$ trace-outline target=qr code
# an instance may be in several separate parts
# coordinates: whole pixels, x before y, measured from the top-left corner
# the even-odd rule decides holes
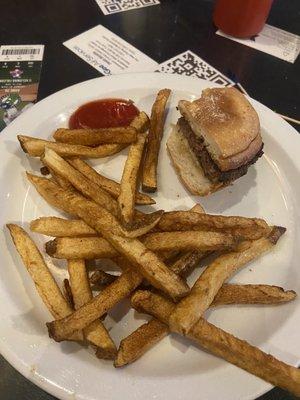
[[[191,51],[189,50],[184,52],[161,64],[157,70],[157,72],[174,73],[182,75],[190,76],[194,76],[202,79],[210,81],[223,86],[231,86],[235,84],[229,79],[225,76],[219,71]]]
[[[113,14],[116,13],[129,10],[134,9],[160,4],[159,0],[96,0],[102,11],[105,15]]]

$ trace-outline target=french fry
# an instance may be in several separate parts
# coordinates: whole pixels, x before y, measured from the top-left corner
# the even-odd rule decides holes
[[[149,119],[148,115],[144,112],[143,111],[139,113],[129,125],[137,130],[137,132],[142,133],[148,130],[150,122]]]
[[[112,214],[111,214],[104,208],[92,201],[88,200],[77,192],[71,190],[63,189],[54,182],[46,178],[36,176],[27,172],[26,174],[29,181],[33,184],[40,195],[51,205],[71,215],[79,215],[81,206],[84,205],[88,211],[90,226],[93,227],[95,220],[103,219],[105,227],[112,232],[127,237],[133,238],[141,236],[153,229],[158,222],[161,216],[161,211],[158,211],[151,214],[144,214],[137,225],[132,230],[128,231],[123,228]]]
[[[62,319],[58,321],[53,321],[47,324],[50,337],[57,341],[62,341],[69,337],[76,331],[84,329],[94,321],[103,315],[115,305],[130,294],[142,281],[143,278],[137,273],[131,270],[125,272],[110,285],[105,288],[98,295],[94,297],[87,303],[77,310],[66,319]]]
[[[178,275],[185,277],[193,270],[208,253],[196,250],[197,251],[190,251],[181,255],[177,260],[173,262],[170,268]],[[205,211],[199,203],[192,207],[191,211],[197,213],[201,213],[199,214],[205,213]]]
[[[33,183],[40,194],[52,204],[54,204],[64,210],[67,209],[71,214],[75,214],[93,228],[112,244],[115,249],[133,263],[133,267],[139,272],[154,286],[164,291],[173,298],[177,299],[187,294],[189,288],[184,281],[171,271],[167,267],[156,255],[145,247],[139,240],[126,237],[124,232],[112,214],[111,214],[104,208],[94,203],[75,193],[60,188],[52,182],[47,182],[46,178],[38,178],[28,174],[29,180]]]
[[[247,284],[249,285],[229,284],[223,284],[219,291],[215,297],[211,305],[213,308],[220,305],[241,304],[271,304],[271,305],[284,303],[295,299],[297,295],[295,291],[291,290],[284,290],[283,288],[276,286],[259,284],[261,285],[255,285]]]
[[[262,304],[273,305],[280,304],[294,300],[296,296],[295,292],[291,290],[286,291],[280,287],[267,285],[246,285],[224,284],[221,288],[210,307],[232,304]],[[115,367],[122,367],[135,361],[149,350],[169,333],[169,327],[158,320],[154,318],[148,322],[142,325],[121,341],[114,364]]]
[[[51,314],[55,319],[64,317],[72,313],[73,310],[64,297],[62,293],[48,268],[42,256],[34,242],[22,228],[14,224],[7,224],[10,233],[15,246],[24,264],[32,279],[41,298]],[[82,340],[82,336],[81,332],[77,332],[68,339],[75,340]]]
[[[228,285],[224,284],[211,305],[212,307],[227,304],[277,304],[283,302],[289,301],[294,299],[296,295],[294,291],[285,291],[281,288],[267,285]],[[116,359],[114,363],[115,367],[120,367],[132,363],[140,357],[168,334],[169,327],[154,319],[142,325],[135,331],[127,337],[122,340],[119,347]],[[195,251],[184,254],[177,260],[170,267],[174,272],[182,276],[186,276],[189,271],[199,264],[205,253]],[[192,210],[196,212],[205,212],[200,205],[196,205]]]
[[[213,249],[217,250],[221,250],[225,248],[232,247],[233,242],[232,238],[219,233],[203,232],[177,232],[173,234],[165,232],[162,234],[156,233],[148,234],[140,240],[148,249],[158,254],[162,254],[164,259],[168,259],[174,257],[178,251],[185,250],[195,250],[208,251]],[[119,255],[111,243],[102,237],[95,236],[93,237],[59,237],[46,243],[46,251],[51,257],[62,259],[88,259],[113,258]],[[185,264],[185,269],[189,268],[189,263],[194,264],[198,258],[202,258],[204,254],[198,255],[194,254],[194,257],[190,256],[180,262]],[[183,267],[176,266],[178,269]]]
[[[72,293],[69,281],[68,279],[64,279],[63,284],[63,293],[68,303],[71,307],[73,310],[74,308],[74,302]]]
[[[99,186],[91,182],[86,177],[73,167],[60,156],[50,149],[46,148],[43,158],[43,162],[52,169],[59,175],[70,182],[73,186],[85,196],[95,201],[96,203],[110,211],[114,216],[118,216],[118,203],[113,197]],[[138,229],[138,227],[142,225],[146,226],[149,225],[149,230],[157,223],[163,211],[158,211],[151,214],[146,214],[136,211],[135,213],[136,221],[134,225],[133,223],[131,229]]]
[[[102,289],[107,286],[114,282],[118,277],[118,275],[113,275],[105,272],[101,270],[95,270],[91,276],[90,275],[89,281],[93,289]]]
[[[53,169],[46,167],[47,168],[48,168],[51,173],[51,175],[55,182],[64,189],[72,190],[72,191],[76,190],[72,184],[66,179],[58,174],[56,174],[53,170]]]
[[[187,251],[192,250],[210,251],[215,249],[215,251],[233,247],[236,243],[231,235],[218,232],[207,232],[191,231],[181,232],[164,232],[150,233],[144,236],[142,240],[146,247],[154,251],[183,250]]]
[[[18,135],[18,139],[22,148],[24,152],[34,157],[41,157],[44,153],[46,147],[53,150],[58,154],[64,157],[75,157],[96,158],[100,158],[109,156],[117,153],[124,149],[128,145],[120,144],[106,144],[100,145],[96,147],[92,147],[79,145],[75,145],[64,143],[58,143],[32,137],[22,135]]]
[[[144,324],[133,332],[127,337],[121,341],[114,363],[114,367],[121,367],[133,362],[140,358],[143,354],[149,350],[156,344],[169,334],[169,329],[167,325],[154,318],[148,322]]]
[[[147,138],[146,133],[140,133],[137,138],[137,141],[130,146],[128,154],[123,171],[122,177],[120,185],[120,193],[118,199],[119,212],[122,220],[125,225],[131,225],[134,215],[134,207],[136,200],[135,198],[136,196],[138,175],[144,147],[146,139]]]
[[[31,231],[39,233],[44,235],[56,237],[66,237],[97,236],[98,234],[95,230],[90,227],[83,221],[78,219],[76,220],[68,220],[63,218],[55,217],[41,217],[37,219],[30,222],[30,227]]]
[[[108,193],[99,186],[92,183],[84,176],[67,162],[52,150],[46,147],[45,149],[45,153],[43,157],[43,161],[49,168],[53,169],[56,174],[63,177],[68,181],[78,190],[83,194],[94,201],[101,206],[105,208],[109,211],[116,216],[118,211],[117,203]]]
[[[148,141],[146,147],[146,152],[144,161],[143,166],[142,181],[142,185],[143,191],[148,192],[155,192],[157,189],[157,170],[158,158],[160,147],[160,143],[162,138],[164,125],[165,115],[165,110],[167,102],[171,92],[169,89],[163,89],[158,92],[155,102],[152,107],[150,122],[150,127],[148,137]]]
[[[62,143],[66,143],[78,145],[90,146],[94,146],[102,144],[129,144],[135,142],[137,139],[137,132],[135,128],[131,127],[117,127],[115,128],[91,129],[71,129],[61,128],[56,130],[53,136],[56,141]]]
[[[53,258],[62,259],[82,259],[91,260],[105,258],[115,258],[119,256],[119,254],[111,244],[105,239],[101,237],[59,237],[45,243],[45,247],[46,253]],[[160,259],[170,261],[179,253],[176,251],[169,251],[167,252],[158,252]]]
[[[61,210],[68,214],[76,215],[73,207],[71,207],[68,201],[68,197],[73,195],[77,197],[82,196],[80,197],[84,198],[82,195],[76,194],[71,190],[64,189],[59,186],[54,180],[48,179],[44,177],[37,176],[26,171],[27,178],[31,184],[32,183],[37,191],[47,202],[49,204],[56,208]],[[57,194],[64,193],[65,195],[63,201]],[[92,204],[96,207],[96,203],[90,202]]]
[[[176,211],[164,213],[160,221],[158,227],[161,231],[178,231],[195,230],[206,231],[204,230],[213,231],[220,231],[224,233],[229,233],[235,236],[241,237],[244,239],[255,240],[269,235],[272,228],[262,219],[231,216],[211,215],[203,213],[201,214],[190,211]]]
[[[71,158],[67,161],[81,173],[92,182],[101,187],[111,195],[115,199],[117,199],[120,193],[120,184],[110,179],[105,177],[91,167],[88,163],[83,160],[79,158]],[[135,199],[137,204],[146,205],[155,204],[155,200],[149,196],[143,193],[137,192]]]
[[[284,228],[275,227],[269,238],[262,238],[252,242],[243,242],[237,251],[232,252],[221,255],[210,264],[195,283],[189,295],[180,302],[170,317],[170,326],[172,330],[182,334],[186,334],[205,312],[213,301],[214,298],[225,281],[234,273],[246,264],[274,247],[278,240],[285,230]]]
[[[188,285],[171,270],[151,251],[147,249],[143,243],[135,239],[131,239],[112,234],[106,237],[114,247],[131,262],[137,271],[150,283],[156,288],[161,290],[167,294],[172,298],[176,300],[186,295],[189,291]]]
[[[174,262],[173,263],[171,267],[173,272],[174,272],[178,275],[185,277],[193,270],[208,253],[203,252],[199,251],[195,250],[197,251],[191,251],[186,253],[182,255]]]
[[[68,260],[68,268],[70,284],[74,301],[75,309],[77,309],[81,307],[93,298],[88,276],[84,260]],[[91,323],[91,324],[84,328],[83,332],[85,337],[88,342],[98,347],[97,351],[98,357],[101,353],[101,358],[110,359],[114,359],[116,352],[116,347],[104,325],[97,319]]]
[[[84,237],[80,238],[75,237],[71,238],[65,237],[67,238],[57,238],[53,240],[47,242],[45,246],[47,254],[54,258],[71,260],[78,259],[83,259],[90,260],[102,258],[113,258],[119,255],[112,245],[105,239],[101,237],[97,237],[87,238]]]
[[[243,340],[239,339],[206,321],[202,317],[192,328],[187,336],[193,340],[204,349],[221,358],[276,386],[278,386],[298,396],[300,395],[300,370],[283,362],[253,346]],[[170,315],[175,310],[176,305],[170,301],[156,294],[146,291],[137,291],[132,297],[131,301],[134,308],[149,313],[167,325]]]
[[[148,322],[142,325],[128,336],[121,341],[114,364],[115,367],[122,367],[135,361],[162,339],[169,333],[169,327],[154,318]],[[178,260],[169,266],[172,271],[179,275],[185,275],[188,269],[189,271],[198,264],[204,255],[200,252],[189,252],[178,258]],[[205,212],[200,205],[197,205],[192,208],[198,212]]]

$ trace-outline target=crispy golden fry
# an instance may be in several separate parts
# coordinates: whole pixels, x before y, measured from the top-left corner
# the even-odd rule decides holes
[[[100,158],[109,156],[118,153],[128,145],[120,144],[105,144],[94,147],[53,142],[32,137],[22,135],[18,135],[18,139],[22,148],[24,152],[34,157],[41,157],[44,153],[46,147],[53,150],[58,154],[64,157],[75,157],[96,158]]]
[[[57,175],[61,176],[71,183],[74,187],[87,197],[93,200],[98,204],[106,209],[116,216],[118,211],[117,202],[104,190],[99,186],[95,184],[90,181],[61,157],[52,150],[45,147],[45,153],[43,158],[43,162],[50,168],[54,170]]]
[[[207,322],[205,319],[201,318],[191,329],[188,336],[206,350],[247,371],[252,374],[257,376],[274,385],[289,391],[297,396],[300,396],[300,370],[294,367],[288,365],[267,354],[243,340],[239,339]],[[170,315],[174,310],[176,305],[170,301],[156,294],[146,291],[137,291],[131,300],[134,308],[150,314],[167,324]]]
[[[62,293],[48,268],[42,256],[34,242],[22,228],[14,224],[7,224],[10,233],[15,246],[24,264],[32,279],[41,298],[53,317],[56,318],[62,318],[70,314],[73,310],[64,297]],[[77,332],[69,339],[76,340],[82,340],[82,336],[81,332]]]
[[[101,270],[97,270],[90,276],[89,280],[91,285],[92,285],[93,290],[94,288],[98,289],[102,289],[107,286],[114,282],[118,277],[118,275],[113,275]]]
[[[295,299],[297,295],[295,291],[291,290],[285,290],[281,287],[270,285],[255,285],[223,284],[219,291],[212,302],[211,306],[227,305],[234,304],[278,304],[290,301]]]
[[[150,121],[148,116],[144,111],[140,112],[138,116],[134,118],[135,119],[131,122],[130,126],[134,128],[140,133],[142,133],[148,130]]]
[[[168,326],[156,319],[151,319],[148,323],[144,324],[139,328],[133,332],[127,337],[121,341],[114,364],[115,367],[121,367],[133,362],[139,358],[147,351],[150,349],[157,343],[167,336],[169,332]]]
[[[120,184],[110,179],[105,177],[91,167],[88,163],[83,160],[79,158],[72,158],[67,161],[81,173],[92,182],[103,188],[106,191],[114,198],[117,199],[120,193]],[[155,204],[155,200],[149,196],[143,193],[137,192],[135,200],[136,204],[140,204],[145,205]]]
[[[140,229],[141,230],[147,230],[147,232],[152,231],[158,223],[160,219],[164,212],[163,210],[159,210],[148,214],[143,213],[138,210],[135,210],[135,215],[134,220],[130,227],[131,228],[125,231],[127,232],[129,237],[134,237],[141,236],[140,234],[138,235],[130,235],[130,232]]]
[[[256,218],[250,218],[233,216],[211,215],[203,213],[201,214],[190,211],[176,211],[172,212],[168,212],[163,215],[159,223],[158,228],[162,231],[178,231],[195,230],[206,231],[204,230],[213,231],[220,231],[224,233],[229,233],[235,236],[241,237],[244,239],[255,240],[269,235],[272,229],[264,220]]]
[[[53,136],[57,142],[88,146],[93,146],[103,144],[129,144],[135,142],[137,139],[137,132],[135,128],[131,127],[118,127],[114,128],[94,129],[71,129],[61,128],[56,130]]]
[[[210,307],[232,304],[260,304],[275,305],[290,301],[295,299],[296,293],[290,289],[286,291],[280,287],[267,285],[246,285],[224,284],[221,288]],[[114,363],[115,367],[120,367],[134,362],[161,340],[169,333],[169,327],[154,318],[141,326],[127,337],[122,340]]]
[[[74,191],[64,189],[59,186],[54,180],[43,177],[37,176],[28,172],[26,172],[27,179],[33,184],[39,194],[52,206],[72,215],[76,215],[73,208],[70,205],[68,201],[68,196],[72,196],[75,195]],[[65,196],[63,200],[57,195],[64,192]],[[76,194],[76,197],[80,197],[79,194]],[[96,203],[90,202],[93,204],[96,206]]]
[[[127,231],[123,228],[112,214],[111,214],[104,208],[92,201],[90,201],[76,192],[61,188],[54,182],[46,178],[33,175],[27,172],[27,179],[33,184],[40,195],[51,205],[71,215],[77,215],[81,214],[81,205],[87,208],[90,222],[88,225],[93,226],[96,220],[102,220],[105,227],[112,232],[122,235],[122,236],[134,238],[145,234],[155,227],[161,217],[161,213],[160,211],[149,214],[144,214],[139,223],[133,230]]]
[[[84,260],[68,260],[68,269],[71,289],[74,301],[75,309],[79,308],[90,301],[93,297]],[[91,324],[84,328],[83,332],[87,341],[101,349],[98,354],[102,354],[102,358],[109,359],[114,359],[117,350],[115,345],[106,329],[99,319],[95,319]]]
[[[87,303],[77,310],[67,318],[47,323],[49,334],[54,340],[59,341],[64,340],[77,331],[83,329],[102,316],[115,305],[130,294],[142,281],[142,277],[137,273],[132,270],[125,272],[119,277],[115,281]]]
[[[186,253],[182,255],[174,262],[173,263],[171,267],[173,272],[174,272],[178,275],[185,277],[196,267],[198,266],[200,262],[208,253],[195,250],[197,251],[191,251]]]
[[[75,259],[83,259],[90,260],[102,258],[113,258],[119,255],[113,246],[105,239],[101,237],[81,237],[83,238],[74,237],[72,238],[66,237],[64,238],[57,238],[53,240],[47,242],[45,246],[47,254],[54,258],[74,260]]]
[[[76,190],[72,184],[66,179],[58,174],[55,173],[53,169],[46,167],[47,168],[48,168],[51,173],[51,175],[55,182],[64,189],[72,190],[72,191]]]
[[[57,237],[72,237],[76,238],[80,237],[99,236],[97,232],[86,224],[83,220],[78,219],[68,220],[63,218],[55,217],[41,217],[30,222],[30,229],[35,232],[50,236]],[[150,224],[155,224],[155,221],[159,218],[160,214],[159,212],[145,215],[150,216],[144,221]],[[135,231],[128,232],[129,236]],[[139,233],[138,236],[142,235],[142,230],[140,235]],[[143,230],[142,226],[139,229]],[[144,228],[147,226],[145,224]]]
[[[233,247],[236,243],[231,235],[218,232],[211,232],[191,231],[181,232],[164,232],[150,233],[144,236],[142,240],[146,247],[154,251],[183,250],[187,251],[192,250],[210,251],[215,250],[215,251]]]
[[[98,234],[95,230],[90,227],[83,221],[78,219],[76,220],[68,220],[63,218],[55,217],[41,217],[37,219],[30,222],[30,227],[31,231],[43,234],[44,235],[56,237],[66,237],[97,236]]]
[[[135,239],[131,239],[112,234],[106,237],[114,247],[131,262],[135,268],[141,275],[145,277],[147,281],[157,288],[168,294],[172,298],[176,300],[186,295],[189,291],[188,285],[165,265],[153,252],[147,249],[143,243]]]
[[[91,237],[59,237],[46,243],[46,253],[53,257],[60,259],[86,259],[113,258],[119,255],[113,246],[107,240],[102,237],[96,236]],[[209,249],[207,248],[222,249],[225,247],[224,242],[216,241],[216,240],[209,242],[203,237],[191,239],[181,243],[175,243],[168,239],[170,237],[169,232],[166,241],[163,236],[159,236],[160,240],[148,241],[148,238],[157,238],[157,234],[150,234],[141,240],[148,249],[159,254],[162,259],[172,260],[178,253],[178,250],[189,250],[192,248]],[[199,259],[203,258],[204,254],[202,252],[201,255],[196,252],[189,257],[183,258],[180,263],[179,259],[174,268],[179,271],[179,270],[191,268],[197,261]],[[174,238],[181,238],[174,234]],[[222,236],[220,240],[224,240]],[[169,246],[167,250],[165,246]]]
[[[63,284],[63,293],[68,303],[73,310],[74,308],[74,302],[72,293],[69,281],[68,279],[64,279]]]
[[[170,266],[168,265],[173,263],[175,259],[177,259],[180,253],[176,250],[172,250],[168,251],[162,251],[158,253],[160,258],[166,262],[168,266],[168,267]]]
[[[45,178],[39,178],[28,174],[29,180],[33,183],[40,194],[49,201],[49,202],[72,214],[76,214],[109,241],[118,252],[122,254],[132,262],[134,267],[154,286],[164,291],[175,299],[179,298],[187,294],[189,288],[178,276],[168,269],[166,265],[153,253],[146,248],[140,241],[131,238],[125,237],[126,232],[124,232],[112,214],[111,214],[104,208],[70,191],[64,190],[60,188],[52,182],[47,181]],[[121,236],[114,232],[120,232]]]
[[[246,264],[272,248],[276,243],[279,238],[284,231],[280,228],[275,227],[272,234],[267,238],[262,238],[252,242],[243,242],[238,250],[220,256],[211,263],[195,283],[189,295],[180,302],[170,317],[170,326],[172,330],[185,335],[199,319],[208,308],[224,282],[234,273]]]
[[[176,261],[174,261],[170,267],[174,273],[175,272],[178,275],[185,277],[193,270],[208,253],[195,250],[197,251],[190,251],[181,255]],[[192,212],[199,213],[205,213],[205,211],[201,205],[200,204],[196,204],[191,210]]]
[[[146,139],[147,138],[146,133],[142,133],[138,135],[137,141],[130,146],[127,159],[124,167],[121,181],[120,186],[120,193],[118,199],[119,212],[122,220],[125,225],[131,225],[134,215],[134,207],[136,200],[135,198],[137,189],[138,175],[144,147]]]
[[[143,166],[143,170],[142,183],[143,191],[148,192],[155,192],[157,189],[157,168],[158,158],[160,147],[160,143],[162,138],[164,126],[165,116],[165,110],[167,102],[171,92],[170,89],[163,89],[158,92],[155,102],[152,107],[150,123],[150,128],[148,137],[148,141],[146,147],[146,152],[144,161]]]
[[[152,320],[144,324],[121,341],[114,364],[115,367],[121,367],[133,362],[139,358],[167,335],[169,331],[168,326],[153,318]],[[186,276],[193,268],[197,266],[200,261],[203,257],[205,253],[197,251],[192,251],[182,255],[175,261],[169,267],[172,271],[181,276]],[[205,211],[200,204],[196,204],[192,209],[192,211],[201,213]]]
[[[114,216],[118,216],[118,203],[112,196],[98,185],[94,184],[87,178],[52,150],[46,148],[44,157],[43,158],[43,162],[51,168],[58,174],[69,181],[71,184],[85,196],[95,201],[96,203],[110,211]],[[158,211],[151,214],[145,214],[137,211],[135,212],[136,220],[135,224],[132,225],[132,229],[136,229],[142,225],[146,230],[150,230],[154,226],[155,226],[160,218],[162,211]],[[149,228],[145,227],[149,224]]]
[[[45,247],[47,254],[58,259],[82,259],[91,260],[105,258],[115,258],[119,256],[119,254],[111,244],[104,238],[98,236],[96,237],[60,237],[50,241],[46,242]],[[160,259],[165,260],[172,260],[179,252],[170,251],[168,252],[159,252]]]
[[[11,224],[7,225],[13,241],[17,250],[21,257],[23,262],[32,278],[36,286],[38,292],[43,301],[54,318],[61,318],[71,313],[72,309],[68,304],[62,294],[57,284],[47,266],[41,254],[35,244],[26,232],[22,228],[17,225]]]

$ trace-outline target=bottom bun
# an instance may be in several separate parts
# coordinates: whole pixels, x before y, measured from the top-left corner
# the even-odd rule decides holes
[[[187,140],[177,126],[174,127],[167,141],[167,147],[174,166],[183,183],[191,193],[195,195],[206,196],[224,187],[223,183],[213,183],[205,176],[202,168],[195,155],[190,148]]]

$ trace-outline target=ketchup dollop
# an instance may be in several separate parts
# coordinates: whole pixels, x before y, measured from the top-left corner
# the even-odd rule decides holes
[[[138,108],[134,105],[132,101],[114,98],[108,98],[94,101],[84,104],[77,109],[71,116],[69,122],[69,129],[85,129],[89,128],[93,129],[98,128],[106,128],[122,126],[128,126],[139,113]]]

